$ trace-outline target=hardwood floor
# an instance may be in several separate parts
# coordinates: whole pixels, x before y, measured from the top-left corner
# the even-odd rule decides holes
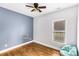
[[[4,53],[0,54],[0,56],[60,56],[60,55],[59,51],[45,46],[35,43],[31,43],[27,45],[24,45],[24,46],[11,50]]]

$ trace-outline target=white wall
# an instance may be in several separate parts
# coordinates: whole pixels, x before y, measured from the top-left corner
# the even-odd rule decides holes
[[[78,57],[79,55],[79,5],[78,7],[78,19],[77,30],[77,41],[78,53]]]
[[[65,36],[66,42],[65,40],[66,44],[71,44],[76,45],[77,43],[77,31],[76,33],[77,29],[77,25],[76,27],[77,23],[77,6],[73,6],[73,7],[68,8],[54,12],[52,12],[48,14],[42,15],[34,18],[34,41],[42,43],[55,48],[59,49],[65,44],[56,43],[58,42],[53,41],[52,36],[52,31],[53,33],[52,26],[52,21],[59,19],[63,19],[66,20],[66,32]]]

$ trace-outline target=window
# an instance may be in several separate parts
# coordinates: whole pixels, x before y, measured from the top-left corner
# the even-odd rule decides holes
[[[55,21],[54,24],[54,33],[53,31],[54,36],[54,40],[58,42],[64,43],[65,33],[65,21],[63,20],[61,21]]]

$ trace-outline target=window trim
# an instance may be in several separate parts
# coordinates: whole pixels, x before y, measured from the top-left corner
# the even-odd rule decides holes
[[[54,19],[56,20],[52,20],[52,40],[55,42],[63,44],[66,44],[66,38],[65,40],[66,34],[66,20],[62,19]],[[58,22],[59,21],[65,21],[65,30],[63,31],[58,30],[60,31],[54,31],[54,22]],[[64,42],[61,42],[55,41],[54,36],[54,32],[64,32],[65,33],[64,38]]]

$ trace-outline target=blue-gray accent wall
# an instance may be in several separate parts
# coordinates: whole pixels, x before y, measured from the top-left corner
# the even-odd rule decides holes
[[[13,11],[0,7],[0,50],[3,50],[7,48],[13,47],[13,46],[21,44],[29,41],[33,40],[33,18],[19,13]]]

